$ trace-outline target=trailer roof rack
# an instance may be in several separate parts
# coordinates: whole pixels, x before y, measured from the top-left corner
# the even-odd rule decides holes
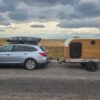
[[[14,43],[21,44],[33,44],[37,45],[41,40],[41,38],[33,37],[10,37],[12,38],[8,38],[7,41],[8,42],[12,43],[13,45]]]

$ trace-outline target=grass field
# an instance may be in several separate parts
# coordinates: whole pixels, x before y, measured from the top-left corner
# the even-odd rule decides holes
[[[48,50],[48,54],[49,58],[53,58],[54,59],[59,58],[63,58],[64,56],[64,40],[42,40],[42,45]],[[5,40],[0,40],[0,45],[7,43]]]
[[[7,40],[2,39],[0,39],[0,45],[2,45],[8,42],[5,41]]]
[[[63,58],[64,56],[64,40],[42,40],[42,44],[48,51],[49,58],[56,58],[54,59],[59,58]]]

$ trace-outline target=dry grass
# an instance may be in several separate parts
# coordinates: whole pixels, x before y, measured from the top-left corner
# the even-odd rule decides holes
[[[0,45],[2,45],[8,42],[5,41],[7,40],[2,39],[0,39]]]
[[[64,56],[64,40],[42,40],[42,45],[48,50],[48,54],[49,58],[63,58]],[[0,38],[0,45],[7,43],[5,40],[1,40]]]
[[[42,40],[42,44],[48,51],[49,58],[63,58],[64,56],[64,41],[66,40]]]

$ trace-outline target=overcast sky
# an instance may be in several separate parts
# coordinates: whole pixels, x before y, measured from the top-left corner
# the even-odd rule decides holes
[[[41,35],[46,33],[49,38],[50,34],[69,34],[67,35],[74,34],[87,34],[91,36],[92,34],[96,34],[96,35],[100,33],[100,0],[0,0],[0,37],[17,36],[24,36],[22,35],[29,36],[34,36],[34,34]]]

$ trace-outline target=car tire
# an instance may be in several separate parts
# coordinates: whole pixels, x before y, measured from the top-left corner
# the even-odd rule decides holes
[[[24,64],[24,67],[29,70],[32,70],[36,68],[37,64],[35,60],[33,59],[27,59]]]
[[[92,62],[88,62],[86,68],[87,70],[91,72],[95,72],[98,68],[97,64],[96,63],[91,61]]]

